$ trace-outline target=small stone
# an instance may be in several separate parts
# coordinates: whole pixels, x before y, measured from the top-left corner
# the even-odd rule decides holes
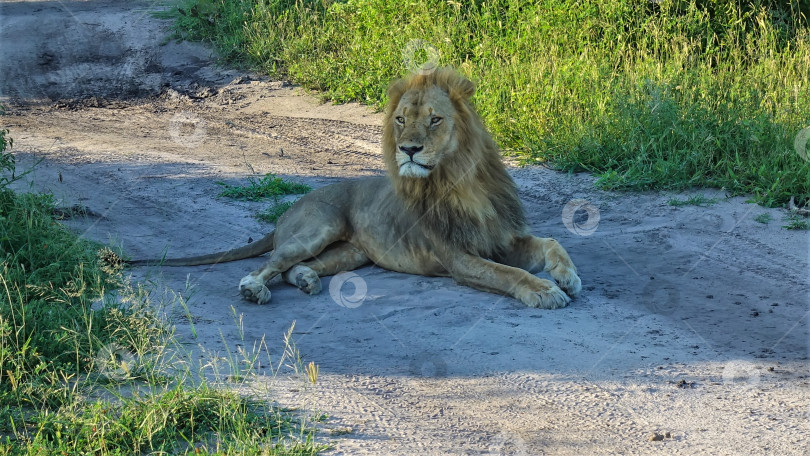
[[[350,427],[340,427],[338,428],[332,429],[329,431],[330,435],[335,436],[339,436],[344,435],[351,434],[355,431]]]
[[[650,441],[661,441],[665,439],[664,435],[657,433],[653,433],[655,434],[650,435],[648,439]]]
[[[673,437],[672,436],[670,432],[667,432],[664,434],[665,438],[669,439]]]

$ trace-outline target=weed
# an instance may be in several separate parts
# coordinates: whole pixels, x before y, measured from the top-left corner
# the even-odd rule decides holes
[[[479,84],[474,100],[484,121],[502,146],[526,163],[549,162],[564,170],[586,170],[598,174],[600,186],[613,189],[685,189],[697,186],[725,187],[731,194],[749,193],[766,206],[781,206],[794,194],[802,205],[810,198],[810,164],[795,152],[792,141],[810,117],[810,104],[804,102],[810,89],[810,30],[806,19],[810,14],[806,3],[753,0],[749,2],[585,0],[555,0],[544,2],[509,0],[465,3],[430,0],[396,1],[187,0],[175,11],[177,36],[213,42],[227,60],[245,62],[273,76],[288,78],[337,102],[357,100],[380,108],[386,101],[386,84],[406,71],[402,52],[412,43],[428,42],[440,54],[440,63],[454,65]],[[426,58],[424,48],[418,48],[414,58]]]
[[[270,223],[275,223],[282,214],[292,206],[295,202],[286,201],[288,202],[282,202],[276,203],[272,206],[265,210],[260,212],[256,216],[256,218],[262,221]]]
[[[718,200],[714,198],[706,198],[703,194],[698,194],[683,200],[675,198],[670,199],[668,202],[669,205],[678,207],[690,205],[701,207],[707,207],[716,203]]]
[[[788,223],[782,227],[789,230],[810,230],[810,222],[804,217],[798,214],[788,213],[783,220]]]
[[[282,214],[294,204],[294,202],[283,202],[279,201],[279,197],[289,195],[307,193],[312,189],[307,185],[286,181],[269,173],[259,179],[252,177],[249,178],[249,184],[245,186],[232,186],[222,182],[216,183],[226,188],[218,195],[241,200],[254,201],[271,198],[274,200],[274,204],[267,209],[257,214],[255,218],[270,223],[275,223]]]
[[[767,213],[763,213],[754,218],[756,222],[764,224],[768,224],[772,219],[772,218],[771,214]]]
[[[306,185],[292,182],[288,182],[269,173],[259,179],[252,177],[248,178],[249,184],[245,186],[232,186],[224,182],[220,181],[216,183],[226,188],[218,195],[240,200],[257,201],[268,198],[277,198],[281,196],[306,193],[312,189]]]

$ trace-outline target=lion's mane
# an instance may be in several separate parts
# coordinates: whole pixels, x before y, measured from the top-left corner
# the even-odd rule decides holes
[[[461,248],[469,253],[485,257],[491,257],[506,248],[513,234],[527,232],[524,212],[514,182],[507,172],[501,160],[499,148],[484,127],[470,100],[474,90],[474,84],[450,68],[440,68],[429,74],[415,74],[393,83],[388,90],[389,103],[384,120],[383,141],[383,155],[396,193],[406,208],[429,233],[449,243],[448,247]],[[402,96],[411,89],[424,90],[435,85],[448,94],[455,109],[453,119],[458,137],[458,149],[446,155],[426,178],[400,177],[395,157],[396,144],[393,122],[393,114]]]

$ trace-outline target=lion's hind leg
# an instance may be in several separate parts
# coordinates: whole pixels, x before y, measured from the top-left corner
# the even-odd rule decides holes
[[[322,287],[320,279],[317,273],[312,269],[303,263],[299,263],[282,273],[283,280],[292,285],[311,295],[317,294],[322,291]]]
[[[339,272],[352,270],[369,263],[370,261],[363,251],[346,242],[336,242],[328,247],[314,258],[296,265],[282,273],[282,278],[289,283],[312,295],[320,292],[322,288],[319,277],[333,275]]]
[[[548,272],[556,282],[559,287],[572,297],[577,296],[581,290],[581,280],[577,274],[577,270],[566,250],[554,238],[540,238],[529,235],[516,237],[513,241],[510,250],[496,259],[498,262],[523,269],[533,274],[542,271]]]
[[[302,223],[298,220],[290,220],[288,226],[283,227],[279,226],[276,231],[276,245],[267,262],[260,268],[252,272],[240,280],[239,291],[245,299],[261,304],[265,304],[269,302],[271,294],[265,284],[277,275],[290,269],[303,261],[316,257],[331,244],[341,239],[346,233],[347,225],[345,220],[342,216],[329,214],[329,210],[321,211],[314,209],[304,214],[316,219],[307,224]],[[312,217],[314,213],[322,217]]]

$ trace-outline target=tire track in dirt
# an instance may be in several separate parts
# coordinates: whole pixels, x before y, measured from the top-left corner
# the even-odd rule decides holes
[[[554,415],[555,428],[575,429],[584,434],[597,435],[607,433],[613,436],[630,441],[643,434],[650,427],[648,423],[639,423],[642,419],[631,410],[615,407],[616,397],[600,387],[587,381],[561,381],[557,379],[543,380],[533,375],[516,373],[506,373],[499,376],[499,380],[512,389],[529,393],[523,396],[536,403],[541,408],[549,408],[550,415]],[[563,401],[555,400],[563,397]]]
[[[379,128],[368,126],[358,126],[350,123],[330,120],[271,116],[259,116],[261,122],[267,124],[264,130],[257,129],[257,118],[253,116],[229,122],[229,126],[240,133],[264,138],[276,145],[282,142],[293,145],[312,154],[320,153],[333,154],[335,160],[355,159],[371,164],[378,165],[381,159],[379,137],[381,133]]]
[[[289,394],[297,389],[285,382],[272,388],[273,397],[281,398],[282,403],[299,404],[312,401],[323,407],[322,411],[335,418],[326,425],[327,432],[350,429],[346,436],[335,442],[336,448],[326,454],[344,455],[365,454],[410,455],[481,454],[482,426],[475,421],[470,421],[462,414],[456,414],[448,405],[435,399],[436,389],[427,397],[420,394],[424,391],[414,391],[410,385],[415,381],[392,377],[347,375],[343,376],[329,375],[318,379],[317,386],[299,394]]]

